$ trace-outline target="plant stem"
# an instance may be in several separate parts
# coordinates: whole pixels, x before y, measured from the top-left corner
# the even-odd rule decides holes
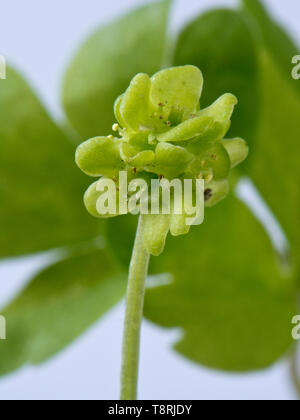
[[[126,304],[126,310],[124,330],[122,356],[121,391],[121,400],[137,400],[137,389],[139,362],[140,339],[140,335],[143,313],[145,289],[145,282],[147,275],[149,265],[150,255],[144,248],[142,239],[143,221],[143,217],[140,216],[133,252],[130,265]]]

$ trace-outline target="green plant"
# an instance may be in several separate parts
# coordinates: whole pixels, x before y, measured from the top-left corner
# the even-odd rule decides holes
[[[125,296],[127,269],[134,237],[136,218],[129,215],[103,221],[89,217],[79,203],[88,183],[74,165],[73,158],[77,143],[102,133],[109,134],[114,120],[112,109],[115,98],[125,91],[131,78],[138,73],[154,74],[161,69],[163,62],[169,66],[193,65],[201,69],[206,83],[201,104],[203,109],[225,92],[232,92],[239,100],[239,106],[233,116],[229,137],[243,136],[250,145],[250,156],[231,176],[232,190],[227,199],[208,211],[205,223],[179,238],[168,237],[165,252],[158,258],[151,259],[150,274],[172,273],[173,283],[146,290],[144,316],[158,325],[165,327],[180,327],[184,333],[174,349],[190,360],[215,369],[243,372],[266,368],[288,354],[294,344],[291,337],[291,319],[297,312],[297,292],[299,288],[299,211],[300,207],[298,162],[299,146],[298,142],[300,105],[299,82],[291,79],[291,58],[299,52],[286,33],[273,22],[257,0],[243,0],[241,8],[210,11],[195,19],[179,35],[172,58],[164,53],[172,50],[166,33],[170,2],[164,1],[144,7],[97,31],[82,47],[67,71],[64,84],[63,101],[68,120],[63,129],[54,123],[23,78],[9,67],[6,81],[0,81],[0,231],[0,254],[3,259],[58,248],[63,250],[54,263],[35,276],[24,290],[1,312],[6,316],[9,341],[0,343],[0,374],[7,374],[27,363],[41,363],[65,347]],[[290,244],[290,250],[274,249],[264,228],[249,209],[234,195],[234,185],[245,175],[251,178],[283,227]],[[107,239],[105,247],[98,237]]]
[[[154,178],[166,178],[171,181],[177,177],[181,179],[203,179],[205,184],[202,199],[208,207],[215,205],[228,194],[227,178],[231,168],[236,166],[244,160],[248,153],[247,144],[241,139],[223,140],[230,127],[230,120],[237,100],[232,94],[225,94],[207,108],[200,110],[200,100],[203,84],[203,76],[196,66],[183,66],[163,70],[157,73],[151,78],[145,74],[136,75],[125,92],[115,101],[115,116],[120,124],[114,124],[113,129],[119,131],[120,137],[94,137],[79,146],[76,153],[76,163],[87,175],[99,177],[111,176],[113,181],[119,186],[119,174],[125,171],[130,178],[142,178],[150,184]],[[191,225],[186,221],[190,216],[184,210],[179,213],[175,213],[176,199],[181,201],[186,198],[181,193],[178,198],[174,195],[174,204],[169,213],[150,214],[141,214],[130,266],[123,350],[122,385],[121,399],[133,400],[137,398],[138,361],[140,329],[143,312],[146,276],[148,271],[150,255],[158,256],[163,252],[168,231],[174,236],[188,234]],[[97,202],[104,193],[97,188],[97,181],[86,191],[85,202],[88,211],[98,218]]]

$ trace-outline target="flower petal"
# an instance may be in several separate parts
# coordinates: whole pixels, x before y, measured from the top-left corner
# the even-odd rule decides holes
[[[210,149],[203,156],[203,169],[206,170],[212,169],[214,180],[221,180],[226,178],[229,174],[231,166],[231,162],[228,154],[226,150],[221,143]]]
[[[144,150],[146,151],[139,152],[138,154],[131,158],[129,160],[130,165],[131,165],[138,168],[148,167],[150,165],[155,161],[155,154],[153,151],[149,150]]]
[[[120,125],[124,128],[126,125],[126,124],[121,114],[120,108],[124,97],[124,94],[121,94],[116,100],[114,104],[114,113],[116,118]]]
[[[186,65],[188,66],[176,67],[163,70],[155,74],[152,78],[152,84],[151,88],[150,99],[154,107],[160,107],[163,118],[169,120],[174,126],[189,118],[190,114],[196,112],[198,108],[203,86],[203,79],[201,71],[196,66]]]
[[[150,113],[149,98],[150,93],[151,81],[148,75],[142,73],[135,76],[131,82],[129,87],[126,91],[121,101],[119,111],[120,109],[121,119],[125,121],[126,126],[135,131],[140,130],[141,126],[146,126],[149,122]]]
[[[230,128],[231,123],[229,120],[227,123],[215,121],[211,124],[210,124],[205,132],[199,136],[195,138],[187,144],[186,148],[195,155],[199,155],[207,150],[211,147],[215,146],[220,140],[222,140]]]
[[[222,122],[226,122],[230,120],[234,110],[235,105],[237,105],[238,101],[236,97],[230,93],[226,93],[219,98],[210,106],[200,111],[198,115],[207,116],[211,117],[216,121]]]
[[[188,164],[192,158],[192,155],[185,150],[184,148],[167,143],[161,143],[157,145],[155,152],[155,166],[150,169],[158,175],[162,175],[167,178],[171,179],[183,173],[187,167]]]
[[[99,218],[110,218],[118,216],[120,214],[116,213],[114,216],[113,214],[101,215],[97,209],[97,203],[100,197],[103,193],[102,191],[97,191],[97,186],[99,182],[99,180],[98,180],[91,185],[86,192],[84,196],[84,203],[87,210],[92,216]],[[117,203],[119,202],[118,194],[118,192],[116,189]]]
[[[224,94],[209,107],[204,109],[196,114],[196,116],[191,118],[167,132],[158,135],[157,139],[162,142],[168,141],[169,142],[177,142],[189,140],[198,136],[197,143],[203,142],[204,145],[220,140],[224,137],[230,126],[230,121],[234,108],[238,101],[234,95],[230,94]]]
[[[122,142],[120,150],[121,152],[121,156],[124,161],[130,165],[137,168],[143,168],[144,166],[148,166],[152,164],[153,163],[155,159],[155,155],[154,151],[150,150],[143,150],[140,148],[135,147],[131,145],[132,144],[126,142]]]
[[[170,227],[170,233],[174,236],[178,236],[183,235],[189,233],[191,226],[187,225],[186,220],[186,215],[184,214],[181,215],[177,214],[171,214]]]
[[[211,207],[217,204],[221,201],[228,195],[229,191],[229,184],[227,178],[226,180],[216,181],[212,181],[209,183],[205,185],[205,206],[207,207]]]
[[[143,243],[146,249],[151,255],[158,256],[163,252],[165,245],[166,238],[168,234],[170,225],[170,215],[149,215],[143,215]]]
[[[182,142],[203,135],[210,129],[213,127],[214,121],[212,117],[208,116],[202,116],[202,115],[187,120],[177,126],[166,132],[161,134],[157,135],[157,140],[160,142]]]

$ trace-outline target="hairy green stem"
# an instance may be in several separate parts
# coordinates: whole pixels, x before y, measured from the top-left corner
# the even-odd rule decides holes
[[[150,256],[143,246],[142,234],[143,226],[143,217],[140,216],[135,243],[131,260],[130,266],[127,295],[126,304],[126,311],[123,341],[122,360],[121,385],[121,400],[137,400],[137,394],[138,372],[139,366],[140,334],[143,315],[145,288],[145,282],[147,275],[149,264]]]

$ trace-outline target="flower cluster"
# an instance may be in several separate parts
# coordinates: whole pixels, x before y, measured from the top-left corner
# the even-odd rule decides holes
[[[232,113],[237,102],[236,96],[226,93],[207,108],[200,110],[200,101],[203,85],[203,79],[200,69],[190,65],[162,70],[151,78],[146,74],[139,74],[135,76],[127,90],[115,101],[115,115],[118,122],[112,127],[116,134],[105,137],[96,137],[80,145],[76,153],[76,163],[89,176],[112,178],[117,185],[120,171],[127,171],[129,179],[142,178],[150,183],[152,178],[181,179],[202,179],[206,182],[204,198],[206,206],[214,206],[228,194],[228,176],[231,168],[237,165],[245,159],[248,153],[247,143],[239,138],[225,140],[224,138],[230,127]],[[185,222],[186,215],[170,214],[152,215],[144,216],[144,245],[151,254],[157,255],[162,252],[167,234],[179,235],[187,233],[189,229]],[[99,217],[96,207],[97,200],[101,194],[93,183],[84,196],[85,205],[91,214]]]

